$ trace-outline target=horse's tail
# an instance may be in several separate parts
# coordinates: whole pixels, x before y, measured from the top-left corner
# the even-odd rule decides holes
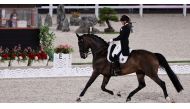
[[[166,70],[167,73],[169,77],[177,91],[178,92],[182,91],[183,89],[183,87],[180,82],[178,78],[169,65],[167,61],[163,55],[159,53],[155,53],[156,56],[159,62],[159,65]]]

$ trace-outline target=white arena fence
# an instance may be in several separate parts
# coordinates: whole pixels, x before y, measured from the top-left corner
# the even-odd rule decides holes
[[[20,68],[12,70],[10,69],[6,69],[0,70],[0,78],[28,78],[45,77],[75,77],[86,76],[90,76],[92,73],[92,67],[76,67],[72,68],[67,67],[63,68],[37,68],[19,69]],[[171,67],[176,74],[190,74],[190,65],[171,65]],[[166,74],[166,72],[164,70],[160,69],[159,70],[158,74]],[[133,73],[132,75],[134,75]]]
[[[187,14],[187,8],[190,8],[190,5],[188,4],[180,4],[176,5],[178,4],[169,5],[165,4],[164,6],[164,4],[156,5],[146,4],[148,5],[144,4],[130,5],[126,5],[110,6],[99,6],[99,4],[94,4],[94,6],[65,6],[65,9],[95,9],[95,14],[97,17],[99,13],[99,9],[105,7],[107,7],[115,9],[139,9],[139,15],[142,16],[143,16],[143,9],[183,9],[183,15],[186,16]],[[42,6],[38,8],[41,9],[49,9],[49,12],[52,17],[53,14],[53,10],[58,8],[56,7],[58,6],[53,6],[53,4],[49,4],[49,6]]]

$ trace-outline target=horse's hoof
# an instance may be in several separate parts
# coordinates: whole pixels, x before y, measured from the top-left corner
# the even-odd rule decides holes
[[[110,94],[113,95],[114,95],[113,91],[111,91]]]
[[[76,99],[77,102],[81,102],[81,98],[80,97]]]
[[[169,103],[174,103],[176,102],[172,99],[169,98],[171,97],[166,97],[166,101]]]
[[[119,93],[118,91],[117,96],[121,97],[120,91]]]
[[[131,98],[127,98],[126,102],[127,102],[131,101]]]
[[[108,93],[112,95],[114,95],[113,91],[109,91]]]
[[[171,103],[175,103],[176,102],[172,99]]]

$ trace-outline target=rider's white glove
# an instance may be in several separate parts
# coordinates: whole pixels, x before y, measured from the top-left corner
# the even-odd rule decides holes
[[[110,43],[113,42],[113,39],[110,39],[109,43],[110,41]]]

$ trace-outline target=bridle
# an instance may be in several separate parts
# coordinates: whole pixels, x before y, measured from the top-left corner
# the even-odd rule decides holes
[[[85,46],[84,42],[80,41],[82,42],[78,42],[82,44],[79,44],[81,47],[80,51],[79,49],[80,53],[86,54],[85,55],[86,57],[91,54],[92,54],[92,50],[87,49],[85,50],[84,46]],[[104,47],[100,47],[95,50],[94,50],[93,54],[96,54],[100,52],[106,48],[105,45]]]
[[[80,53],[84,54],[86,58],[89,54],[91,54],[90,50],[88,48],[87,51],[84,47],[84,45],[85,47],[84,42],[80,41],[79,44],[80,42],[79,46],[80,46],[79,52],[80,50]],[[82,43],[82,44],[81,45],[81,43]]]
[[[82,53],[87,55],[87,56],[93,53],[92,52],[92,51],[88,49],[89,50],[84,50],[84,47],[81,47],[83,48],[79,51]],[[97,48],[97,51],[94,51],[94,54],[96,54],[100,52],[106,48],[108,48],[104,46],[104,47]],[[83,46],[83,45],[82,44],[82,46]]]

